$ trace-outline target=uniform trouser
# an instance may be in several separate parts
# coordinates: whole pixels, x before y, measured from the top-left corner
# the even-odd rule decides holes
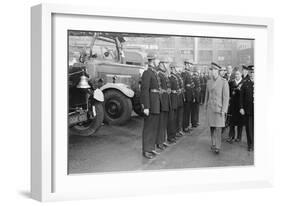
[[[228,121],[227,117],[228,118],[227,114],[224,115],[226,115],[225,120],[225,127],[222,127],[221,132],[223,134],[224,134],[228,126],[227,119]],[[229,132],[229,137],[233,137],[231,136],[233,133],[233,131],[235,136],[235,132],[234,127],[232,131],[231,128],[231,126]],[[238,132],[239,134],[239,131]]]
[[[184,110],[183,106],[179,106],[181,107],[178,107],[177,112],[177,120],[176,118],[177,122],[177,125],[176,129],[177,127],[177,132],[182,131],[183,129],[183,114]]]
[[[202,103],[202,105],[205,101],[205,92],[206,91],[202,90],[200,92],[200,103]]]
[[[175,138],[176,134],[176,118],[177,110],[175,109],[170,109],[170,111],[168,113],[168,119],[167,134],[167,139],[169,140],[173,140]]]
[[[210,127],[211,133],[211,142],[212,146],[216,148],[217,149],[221,149],[221,127]]]
[[[235,125],[230,125],[229,136],[229,138],[235,138]],[[243,126],[239,126],[241,125],[237,126],[237,139],[240,140],[241,140],[242,134],[242,130]]]
[[[159,129],[159,120],[160,114],[149,114],[149,116],[144,117],[143,134],[142,132],[143,139],[142,144],[143,142],[143,152],[150,152],[155,149],[155,148],[157,133]]]
[[[246,130],[247,142],[248,148],[253,148],[254,146],[254,116],[250,115],[245,115],[245,122]]]
[[[156,142],[156,144],[160,145],[164,143],[165,141],[167,131],[168,121],[168,111],[161,111],[159,121],[159,126]]]
[[[191,116],[191,120],[192,126],[196,126],[199,122],[199,104],[198,102],[194,102],[192,103]]]
[[[188,128],[190,126],[191,112],[192,102],[188,101],[184,102],[184,108],[183,123],[183,128]]]

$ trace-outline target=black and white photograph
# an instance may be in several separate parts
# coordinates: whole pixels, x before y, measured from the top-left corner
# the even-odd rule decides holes
[[[253,1],[234,0],[193,1],[175,0],[170,2],[145,0],[140,1],[124,0],[89,0],[29,1],[11,0],[2,2],[2,18],[1,47],[2,55],[1,86],[2,130],[1,205],[37,206],[42,203],[49,205],[57,203],[61,206],[89,206],[151,206],[196,205],[200,206],[281,205],[281,133],[280,126],[281,106],[281,66],[279,46],[281,42],[281,13],[278,1],[269,0]]]
[[[68,30],[68,106],[68,163],[68,174],[155,170],[218,167],[241,166],[254,166],[254,39],[231,38],[215,37],[128,33],[117,32]]]

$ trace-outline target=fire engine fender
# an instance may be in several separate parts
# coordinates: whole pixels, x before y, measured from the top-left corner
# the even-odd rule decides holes
[[[104,97],[103,92],[99,89],[98,88],[96,89],[95,90],[93,94],[94,99],[95,99],[100,102],[103,102],[104,101]]]
[[[127,87],[128,86],[122,83],[107,83],[100,88],[102,92],[103,91],[104,91],[108,89],[116,89],[123,93],[123,94],[129,98],[132,98],[134,95],[134,91]]]

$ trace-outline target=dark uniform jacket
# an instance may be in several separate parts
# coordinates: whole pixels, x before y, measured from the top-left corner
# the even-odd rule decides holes
[[[240,108],[243,108],[245,112],[246,115],[253,115],[254,113],[254,82],[251,81],[249,76],[248,75],[243,79],[243,83],[241,87],[240,96]]]
[[[203,76],[199,76],[200,83],[201,87],[201,91],[203,88],[204,80]]]
[[[188,102],[192,102],[193,100],[193,91],[194,85],[191,74],[187,71],[186,70],[182,72],[183,81],[185,90],[185,100]]]
[[[193,94],[194,96],[193,97],[195,101],[196,102],[200,102],[200,94],[201,88],[200,83],[200,79],[198,75],[193,75],[192,78],[194,83]]]
[[[229,82],[234,80],[235,78],[235,74],[233,73],[230,74],[230,76],[226,73],[223,78],[224,78]]]
[[[207,81],[207,77],[205,76],[200,76],[200,81],[201,91],[205,92],[206,90]]]
[[[233,125],[241,125],[242,123],[242,117],[240,113],[240,93],[243,82],[243,80],[242,80],[238,83],[237,84],[235,80],[233,80],[229,82],[230,94],[230,98],[228,112],[231,116],[230,120]]]
[[[182,107],[184,103],[185,99],[184,92],[184,83],[182,78],[180,74],[175,74],[178,80],[179,89],[178,92],[178,107]]]
[[[170,78],[171,88],[171,92],[170,96],[171,102],[171,108],[173,109],[177,109],[178,107],[178,100],[179,100],[178,96],[179,84],[178,79],[175,74],[171,74]]]
[[[171,105],[170,99],[170,95],[169,93],[171,89],[170,82],[169,78],[168,77],[164,72],[160,71],[158,71],[158,75],[160,80],[161,85],[161,92],[162,90],[161,97],[161,111],[169,111]]]
[[[160,80],[158,79],[158,75],[156,71],[150,66],[149,66],[147,70],[143,72],[142,78],[141,91],[141,103],[143,107],[143,109],[149,109],[149,112],[153,114],[159,114],[160,112]]]

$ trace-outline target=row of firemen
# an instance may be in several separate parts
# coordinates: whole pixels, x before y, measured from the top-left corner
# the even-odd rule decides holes
[[[182,72],[177,72],[177,65],[173,62],[168,65],[168,61],[164,58],[160,59],[158,66],[154,63],[156,58],[154,54],[148,54],[148,69],[142,74],[141,95],[141,100],[143,111],[145,115],[144,120],[143,135],[143,156],[150,159],[157,155],[156,149],[164,150],[168,145],[173,144],[186,132],[190,132],[191,130],[199,125],[199,105],[204,101],[201,97],[206,95],[201,93],[206,90],[200,86],[206,87],[206,79],[200,83],[199,71],[195,70],[192,70],[192,63],[185,61],[184,63],[185,67]]]
[[[172,62],[169,65],[166,59],[160,59],[159,64],[155,64],[156,56],[153,54],[148,54],[148,68],[144,72],[142,76],[141,91],[141,102],[145,116],[142,136],[143,144],[143,156],[149,159],[153,158],[158,154],[157,150],[163,150],[171,144],[175,144],[180,137],[199,125],[199,105],[205,102],[208,123],[211,131],[211,147],[212,151],[219,153],[221,142],[221,131],[225,126],[226,118],[228,111],[230,97],[229,86],[230,77],[229,72],[225,73],[225,69],[214,63],[211,64],[210,75],[199,75],[199,72],[193,68],[193,64],[188,61],[184,61],[184,70],[178,73],[176,63]],[[244,117],[249,117],[253,120],[252,115],[248,116],[249,111],[245,113],[244,109],[251,103],[246,102],[246,104],[242,103],[237,104],[239,109],[239,113],[244,113]],[[254,135],[248,135],[250,128],[246,126],[247,138]],[[253,147],[253,143],[248,140],[248,149]],[[249,88],[246,77],[244,88]],[[250,130],[253,131],[253,121],[249,122],[252,124]],[[241,101],[248,101],[248,97]]]

